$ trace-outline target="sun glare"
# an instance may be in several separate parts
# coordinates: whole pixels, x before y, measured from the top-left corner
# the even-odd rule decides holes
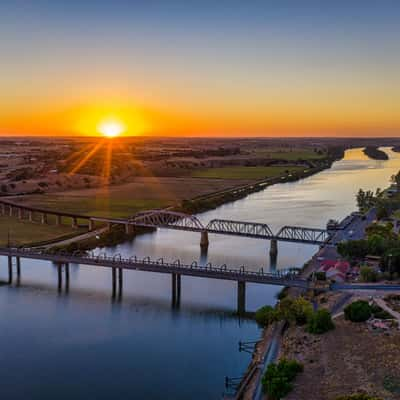
[[[98,131],[104,136],[109,138],[113,138],[119,136],[124,132],[125,128],[122,122],[111,120],[101,122],[98,126]]]

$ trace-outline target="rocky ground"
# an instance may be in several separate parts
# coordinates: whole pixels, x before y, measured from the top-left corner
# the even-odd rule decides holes
[[[342,316],[335,320],[336,329],[323,335],[313,335],[306,333],[303,327],[292,327],[285,333],[280,356],[288,358],[294,358],[304,363],[304,372],[297,377],[294,390],[287,396],[287,400],[334,400],[338,396],[363,391],[380,397],[385,400],[400,399],[400,331],[395,327],[386,332],[371,330],[367,323],[353,323],[345,320]]]

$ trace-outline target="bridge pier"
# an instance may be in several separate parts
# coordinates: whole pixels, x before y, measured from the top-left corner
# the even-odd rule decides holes
[[[89,231],[91,231],[95,229],[95,221],[91,219],[89,219]]]
[[[200,247],[203,249],[207,249],[209,245],[208,231],[204,230],[201,232]]]
[[[69,290],[69,281],[70,276],[69,263],[65,263],[67,264],[64,264],[65,270],[65,287],[67,293]]]
[[[246,307],[246,282],[244,281],[238,281],[237,296],[237,311],[239,315],[243,315],[245,313]]]
[[[18,282],[20,280],[21,270],[21,266],[20,257],[17,256],[16,259],[16,264],[17,274],[17,278]]]
[[[29,210],[28,212],[28,216],[29,222],[33,222],[33,211]]]
[[[76,217],[72,217],[72,228],[77,228],[78,226],[77,219]]]
[[[125,232],[127,235],[135,233],[134,232],[134,226],[132,224],[126,223],[125,226]]]
[[[181,275],[176,273],[172,273],[171,275],[172,281],[172,308],[179,308],[180,304],[181,292]]]
[[[60,292],[62,289],[62,264],[60,263],[57,264],[58,281],[58,291]]]
[[[18,217],[21,221],[23,218],[23,210],[22,208],[18,208]]]
[[[3,215],[5,214],[5,206],[2,202],[0,205],[0,214]]]
[[[11,205],[9,208],[9,216],[12,217],[13,215],[13,208]]]
[[[270,251],[269,253],[271,258],[275,258],[276,259],[278,252],[278,243],[277,239],[271,239],[270,244]]]
[[[12,261],[12,256],[8,256],[8,283],[11,284],[13,279]]]
[[[41,218],[41,223],[43,224],[47,224],[47,215],[46,213],[42,213]]]
[[[56,224],[57,226],[61,225],[61,216],[60,215],[56,215]]]

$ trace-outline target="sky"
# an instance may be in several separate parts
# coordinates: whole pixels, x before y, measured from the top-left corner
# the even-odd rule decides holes
[[[302,0],[226,1],[174,1],[30,0],[2,0],[0,4],[0,135],[97,135],[99,124],[105,121],[121,122],[125,135],[210,136],[399,136],[400,130],[400,0],[383,0],[311,1]]]

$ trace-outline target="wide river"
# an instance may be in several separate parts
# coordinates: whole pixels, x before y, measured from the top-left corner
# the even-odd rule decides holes
[[[219,399],[224,389],[224,376],[237,377],[243,373],[250,359],[250,354],[238,351],[238,340],[256,340],[261,332],[254,322],[236,317],[236,286],[234,282],[182,277],[181,309],[171,309],[171,279],[169,275],[130,271],[125,271],[122,301],[111,301],[111,271],[72,264],[69,294],[57,293],[57,270],[51,263],[23,260],[21,286],[0,286],[0,355],[1,397],[8,400],[17,399],[126,399],[151,400],[155,399],[190,400]],[[335,163],[330,169],[298,182],[279,184],[199,216],[204,223],[214,218],[221,218],[268,223],[274,232],[284,225],[324,227],[329,218],[340,219],[355,210],[355,194],[358,188],[371,189],[387,187],[391,175],[400,170],[400,155],[384,148],[391,158],[387,161],[368,160],[360,149],[347,150],[344,160]],[[238,267],[245,264],[248,268],[269,268],[269,241],[210,235],[210,244],[207,255],[200,256],[199,235],[185,232],[163,230],[141,236],[130,242],[105,251],[110,254],[162,257],[166,260],[180,259],[191,264],[193,260]],[[317,250],[315,246],[280,243],[277,267],[300,266]],[[247,310],[251,311],[264,304],[272,304],[280,287],[247,284]],[[7,280],[6,259],[1,259],[0,280]]]

